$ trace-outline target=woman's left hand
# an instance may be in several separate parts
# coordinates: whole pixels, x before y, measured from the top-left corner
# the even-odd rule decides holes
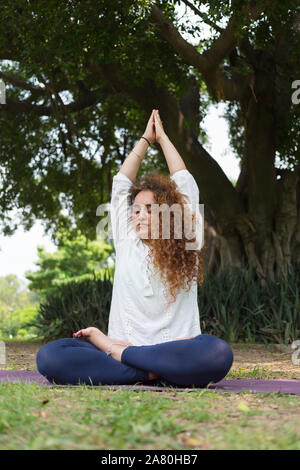
[[[81,339],[89,341],[94,334],[101,331],[96,328],[97,327],[87,327],[89,328],[79,330],[75,333],[73,333],[73,338],[77,339]],[[80,334],[80,338],[78,337]]]
[[[152,145],[156,140],[155,129],[154,114],[155,110],[152,110],[152,112],[146,127],[146,129],[143,135],[145,137],[149,140]]]
[[[162,141],[166,136],[166,134],[163,127],[162,122],[159,115],[159,111],[158,110],[154,110],[155,131],[156,140],[160,145]]]

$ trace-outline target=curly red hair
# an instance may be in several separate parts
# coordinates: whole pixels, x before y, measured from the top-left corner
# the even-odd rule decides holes
[[[168,286],[171,299],[168,304],[175,302],[178,291],[187,287],[187,292],[191,289],[193,281],[197,281],[197,284],[202,285],[204,279],[203,256],[202,257],[204,246],[199,250],[185,249],[186,243],[195,242],[196,238],[186,238],[183,224],[184,220],[192,220],[193,229],[191,233],[195,233],[195,214],[190,212],[190,218],[185,219],[185,212],[190,210],[185,204],[184,196],[180,193],[175,182],[168,176],[157,172],[153,172],[137,178],[131,187],[129,193],[131,206],[136,196],[140,191],[149,190],[153,192],[155,203],[160,205],[165,203],[169,207],[175,203],[181,206],[182,215],[181,226],[182,238],[174,238],[174,213],[170,210],[170,239],[162,238],[162,213],[159,211],[159,217],[158,238],[149,238],[148,243],[150,247],[148,261],[148,267],[151,260],[153,264],[154,271],[159,273],[163,283],[167,290]]]

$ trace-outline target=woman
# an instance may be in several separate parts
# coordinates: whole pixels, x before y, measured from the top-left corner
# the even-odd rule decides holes
[[[188,172],[182,159],[165,133],[157,110],[153,110],[143,136],[126,159],[113,180],[111,203],[111,218],[116,257],[116,265],[108,331],[107,336],[97,328],[89,327],[72,334],[74,338],[63,338],[42,346],[37,355],[37,366],[40,373],[59,384],[126,384],[151,381],[160,379],[174,386],[205,386],[210,382],[217,382],[225,377],[233,362],[233,352],[226,342],[212,335],[201,334],[197,296],[197,284],[203,282],[200,230],[195,224],[195,220],[199,220],[199,191],[193,176]],[[135,181],[141,161],[147,149],[155,140],[161,145],[170,171],[170,178],[154,172]],[[187,219],[194,229],[190,232],[194,237],[187,236],[183,224]],[[154,217],[155,208],[165,208],[160,212]],[[196,211],[190,210],[191,204]]]

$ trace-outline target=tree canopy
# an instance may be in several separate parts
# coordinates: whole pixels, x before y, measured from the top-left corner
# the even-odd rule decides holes
[[[23,281],[20,280],[16,274],[9,274],[0,277],[0,338],[2,334],[6,335],[11,334],[15,336],[19,328],[25,326],[28,321],[32,319],[36,312],[39,300],[36,293],[30,292]]]
[[[0,146],[1,192],[0,197],[3,231],[9,235],[20,222],[29,229],[36,217],[45,221],[47,229],[53,233],[62,226],[79,228],[91,237],[95,237],[96,209],[100,202],[108,202],[110,195],[112,178],[143,131],[152,109],[158,107],[167,133],[199,185],[201,200],[205,204],[206,238],[210,248],[208,267],[227,264],[239,267],[243,258],[255,265],[258,276],[273,275],[274,269],[289,266],[292,260],[300,263],[299,156],[299,106],[292,102],[293,84],[299,77],[299,41],[300,7],[296,0],[282,2],[278,0],[191,1],[106,0],[71,2],[12,0],[0,4],[0,78],[6,83],[6,104],[0,105]],[[234,187],[212,156],[204,147],[207,138],[202,123],[209,105],[221,101],[227,104],[226,117],[230,125],[231,145],[240,161],[241,173]],[[154,169],[168,173],[159,145],[155,145],[153,150],[144,161],[141,173]],[[211,35],[193,45],[184,37],[189,32],[196,40],[204,23],[211,26]],[[187,16],[179,17],[175,7],[180,4],[196,14],[199,21],[192,25]],[[9,220],[9,211],[14,207],[20,208],[20,221]]]

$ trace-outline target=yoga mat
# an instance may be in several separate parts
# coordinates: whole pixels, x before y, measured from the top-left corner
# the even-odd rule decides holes
[[[155,381],[150,385],[100,385],[101,388],[117,390],[117,389],[130,390],[167,391],[165,390],[188,391],[193,391],[206,389],[218,392],[224,392],[238,393],[243,392],[266,393],[278,393],[291,394],[295,395],[300,394],[300,380],[292,379],[263,380],[263,379],[226,379],[210,385],[204,388],[197,387],[189,388],[184,388],[176,386],[171,386],[165,385],[161,386],[157,385],[162,383],[159,381]],[[47,379],[38,372],[23,370],[0,370],[0,383],[6,382],[35,383],[42,386],[63,387],[77,387],[77,385],[58,385],[50,383]],[[88,387],[99,387],[99,386],[85,385]]]

